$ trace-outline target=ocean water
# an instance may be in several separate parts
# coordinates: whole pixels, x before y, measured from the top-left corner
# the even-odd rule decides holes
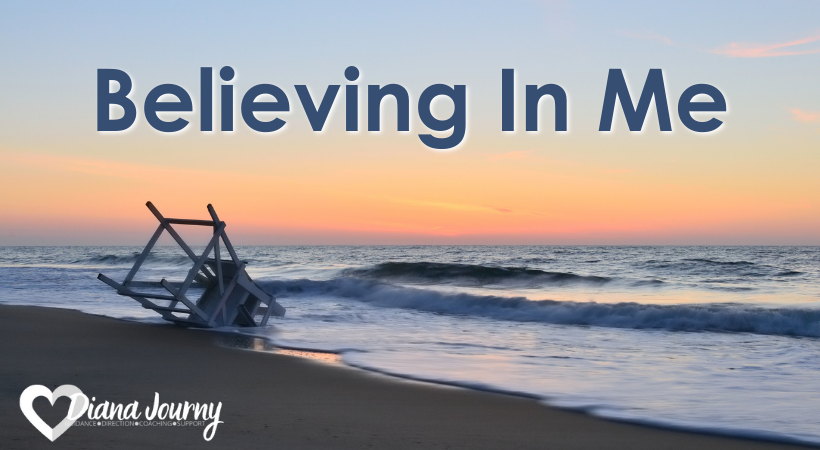
[[[549,405],[576,409],[607,418],[700,431],[820,445],[820,251],[820,247],[707,247],[475,246],[237,247],[255,280],[288,309],[285,317],[272,319],[269,328],[224,331],[256,333],[284,346],[339,352],[346,364],[398,376],[531,396]],[[98,272],[121,280],[142,248],[128,247],[0,247],[0,302],[70,308],[121,318],[161,322],[157,315],[95,280]],[[190,261],[174,247],[158,247],[138,279],[183,278]]]

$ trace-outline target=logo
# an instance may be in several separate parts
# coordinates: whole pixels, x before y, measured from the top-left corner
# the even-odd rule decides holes
[[[75,385],[62,385],[53,391],[42,385],[32,385],[25,389],[20,396],[20,408],[24,415],[38,431],[53,442],[72,426],[132,426],[136,427],[167,426],[204,426],[203,437],[207,442],[212,440],[220,423],[219,417],[223,403],[161,403],[159,393],[154,393],[153,403],[145,408],[144,421],[138,400],[124,405],[106,401],[100,402],[95,405],[96,397],[89,398]],[[51,427],[33,410],[33,401],[40,396],[47,398],[53,407],[59,397],[68,397],[71,401],[66,417],[55,427]],[[85,413],[86,418],[80,421]]]
[[[32,424],[36,429],[53,442],[59,437],[70,427],[77,421],[88,408],[89,403],[88,398],[84,395],[80,389],[72,385],[63,385],[52,391],[46,387],[41,385],[32,385],[25,389],[20,397],[20,407],[24,415]],[[65,396],[71,398],[71,403],[66,418],[53,428],[46,424],[34,410],[33,405],[34,399],[41,396],[47,398],[53,406],[58,398]]]

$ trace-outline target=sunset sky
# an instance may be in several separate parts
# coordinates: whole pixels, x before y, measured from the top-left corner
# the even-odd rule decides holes
[[[0,245],[76,245],[143,244],[156,224],[144,205],[149,199],[168,217],[207,218],[207,203],[215,206],[236,244],[820,244],[820,5],[814,1],[663,2],[563,2],[559,1],[455,2],[239,2],[120,2],[5,2],[0,8],[0,212]],[[292,110],[279,115],[288,125],[271,135],[252,131],[238,117],[235,133],[199,131],[199,68],[233,66],[235,98],[259,83],[275,84],[287,93]],[[343,72],[351,64],[362,70],[358,85],[401,83],[411,95],[411,131],[396,132],[395,104],[386,100],[381,133],[344,131],[344,96],[339,93],[323,133],[312,132],[293,85],[306,84],[317,97],[331,84],[347,85]],[[597,132],[609,68],[622,68],[636,102],[649,68],[663,68],[674,132],[660,133],[653,106],[643,132],[630,132],[619,108],[613,133]],[[431,150],[417,136],[427,132],[415,110],[420,92],[433,83],[468,85],[468,134],[463,144],[451,151]],[[104,134],[96,130],[96,75],[99,68],[121,69],[131,75],[138,120],[129,132]],[[179,115],[191,122],[183,132],[164,134],[149,127],[141,106],[149,90],[163,82],[181,85],[194,98],[194,112]],[[715,116],[725,122],[718,131],[702,135],[687,130],[677,117],[678,98],[688,86],[700,83],[715,85],[726,97],[730,111]],[[524,132],[523,85],[549,83],[561,85],[569,96],[569,132],[554,133],[551,102],[542,102],[541,132]],[[501,132],[501,69],[516,69],[518,102],[515,133]],[[366,131],[365,110],[359,128]]]

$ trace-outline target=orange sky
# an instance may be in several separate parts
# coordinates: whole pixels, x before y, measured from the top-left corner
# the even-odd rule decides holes
[[[206,217],[205,204],[213,203],[239,244],[374,243],[604,243],[803,243],[820,243],[820,184],[815,170],[820,158],[812,146],[812,129],[753,142],[741,142],[729,135],[706,138],[679,133],[675,136],[618,134],[614,136],[521,138],[507,136],[474,142],[452,153],[436,153],[399,134],[377,139],[338,136],[307,142],[292,139],[285,152],[266,138],[247,136],[210,143],[203,137],[181,140],[149,135],[128,137],[103,136],[80,150],[61,146],[44,150],[3,149],[0,153],[0,188],[9,194],[0,199],[3,244],[138,244],[153,230],[153,218],[143,205],[150,199],[169,217]],[[121,143],[146,149],[141,152],[120,151],[103,158],[101,148]],[[520,150],[508,150],[539,141],[551,143]]]

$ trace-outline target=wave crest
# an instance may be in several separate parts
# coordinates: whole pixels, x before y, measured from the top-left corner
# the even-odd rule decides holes
[[[350,278],[340,278],[327,281],[297,280],[265,281],[260,283],[264,289],[276,296],[329,295],[347,298],[377,306],[415,310],[443,314],[462,315],[523,322],[537,322],[553,324],[580,325],[635,329],[657,329],[675,331],[745,332],[752,333],[791,336],[820,337],[820,310],[801,308],[781,308],[773,309],[734,304],[654,305],[631,303],[606,304],[602,303],[541,300],[535,301],[522,297],[483,296],[464,293],[445,293],[425,289],[401,287],[369,280]]]

